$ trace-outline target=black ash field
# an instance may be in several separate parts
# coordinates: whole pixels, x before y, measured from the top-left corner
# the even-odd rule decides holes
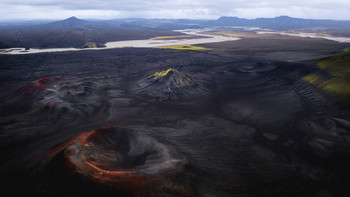
[[[199,45],[212,50],[184,50],[145,48],[124,48],[107,50],[9,55],[0,55],[0,97],[1,101],[0,122],[0,186],[3,192],[9,191],[15,196],[215,196],[350,196],[350,117],[348,101],[350,94],[348,76],[350,52],[346,49],[350,45],[327,40],[274,35],[249,37],[236,41]],[[330,64],[341,65],[342,70],[329,68]]]

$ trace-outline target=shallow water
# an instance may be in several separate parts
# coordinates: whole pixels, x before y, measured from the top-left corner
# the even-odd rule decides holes
[[[97,50],[117,48],[131,47],[142,48],[159,47],[173,45],[184,45],[191,44],[189,45],[197,44],[214,43],[216,42],[233,41],[241,39],[237,37],[215,35],[211,35],[204,33],[207,31],[212,29],[186,29],[184,30],[174,30],[177,32],[183,33],[189,35],[200,36],[204,36],[207,38],[178,39],[180,40],[175,39],[169,40],[168,39],[162,40],[155,40],[151,39],[141,40],[132,40],[124,41],[106,42],[106,47],[102,48],[87,48],[89,49],[83,48],[56,48],[42,49],[38,49],[32,48],[34,49],[25,50],[25,48],[14,48],[4,49],[2,53],[0,50],[0,53],[13,54],[30,54],[34,53],[57,52],[68,51],[91,50]]]
[[[240,40],[241,38],[237,37],[218,35],[207,34],[206,32],[210,32],[216,29],[210,28],[206,28],[202,29],[194,29],[174,30],[175,32],[179,32],[187,35],[200,36],[205,38],[179,39],[173,39],[155,40],[151,39],[139,40],[133,40],[121,41],[107,42],[103,48],[54,48],[42,49],[32,48],[26,51],[25,48],[11,48],[0,50],[0,54],[31,54],[35,53],[58,52],[70,51],[93,50],[98,50],[118,48],[134,47],[137,48],[145,48],[160,47],[172,45],[191,45],[211,43]],[[277,34],[287,36],[291,36],[308,38],[323,39],[330,40],[342,43],[350,43],[350,37],[339,37],[326,35],[322,35],[317,33],[305,33],[301,32],[295,33],[283,32],[275,31],[252,27],[253,28],[245,27],[231,27],[234,28],[240,28],[248,31],[252,31],[258,34]]]
[[[307,38],[316,38],[330,40],[342,43],[350,43],[350,38],[348,37],[338,37],[334,36],[322,35],[315,33],[302,33],[304,32],[296,33],[280,32],[274,31],[256,31],[257,34],[276,34],[289,36],[293,36]]]

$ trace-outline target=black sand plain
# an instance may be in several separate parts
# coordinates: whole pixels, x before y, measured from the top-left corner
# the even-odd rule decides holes
[[[3,192],[8,191],[15,196],[231,196],[350,196],[350,167],[349,108],[346,102],[324,92],[301,78],[319,69],[312,60],[340,52],[349,45],[326,40],[280,36],[246,38],[236,41],[200,45],[214,50],[200,51],[142,48],[126,48],[106,50],[14,55],[0,55],[0,75],[1,123],[0,132],[0,187]],[[120,168],[145,170],[147,188],[116,186],[99,181],[67,166],[67,147],[60,148],[66,142],[83,133],[106,127],[113,127],[118,136],[102,136],[110,140],[122,140],[125,144],[119,146],[122,164]],[[109,149],[95,141],[96,149],[89,151],[105,151]],[[106,158],[97,155],[94,160],[103,162]],[[154,73],[164,71],[159,76]]]

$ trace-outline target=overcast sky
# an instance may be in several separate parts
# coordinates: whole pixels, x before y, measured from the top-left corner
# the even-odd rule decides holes
[[[293,17],[315,19],[331,19],[350,20],[350,0],[163,0],[159,1],[151,0],[0,0],[1,15],[0,20],[17,19],[63,19],[72,16],[85,19],[92,18],[106,19],[123,18],[179,18],[202,19],[215,19],[221,16],[235,16],[245,18],[272,17],[283,15],[287,15]]]

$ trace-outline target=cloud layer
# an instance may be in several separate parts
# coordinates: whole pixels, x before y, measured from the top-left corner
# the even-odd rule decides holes
[[[0,0],[0,4],[2,15],[0,20],[19,19],[63,19],[71,16],[75,16],[81,18],[97,18],[102,19],[125,18],[179,18],[202,19],[214,19],[223,16],[236,16],[245,18],[272,17],[283,15],[302,18],[325,19],[331,19],[350,20],[350,1],[346,0],[311,0],[307,1],[303,0],[293,0],[295,1],[285,0],[276,1],[270,0],[251,0],[249,1],[243,0],[165,0],[156,2],[153,0],[106,0],[102,1],[98,0],[48,0],[44,1],[40,0]]]

